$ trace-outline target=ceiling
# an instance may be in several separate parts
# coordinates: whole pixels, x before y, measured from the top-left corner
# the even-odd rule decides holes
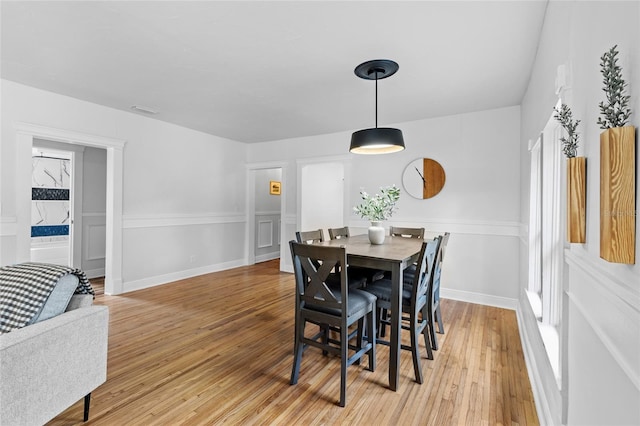
[[[1,1],[1,76],[5,79],[133,113],[130,106],[143,105],[159,112],[151,117],[233,140],[249,143],[356,130],[375,126],[375,82],[356,77],[353,71],[358,64],[371,59],[388,58],[401,65],[396,75],[378,82],[378,125],[519,105],[526,90],[541,31],[547,0],[519,1],[207,1]]]

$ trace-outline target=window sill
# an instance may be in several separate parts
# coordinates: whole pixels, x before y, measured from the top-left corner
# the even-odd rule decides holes
[[[542,339],[545,350],[551,366],[559,389],[561,389],[560,362],[559,343],[559,334],[555,327],[542,321],[542,302],[538,294],[528,291],[527,292],[528,299],[537,321],[538,329]]]

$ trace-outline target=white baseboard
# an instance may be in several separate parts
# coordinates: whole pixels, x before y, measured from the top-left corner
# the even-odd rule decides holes
[[[86,270],[82,270],[84,271],[87,278],[90,279],[94,278],[103,277],[105,276],[105,268],[96,268],[98,269]]]
[[[499,296],[495,296],[459,290],[448,289],[443,287],[440,291],[441,298],[456,300],[465,302],[478,304],[513,310],[517,310],[518,303],[517,299],[513,299]]]
[[[123,283],[123,292],[127,292],[139,290],[164,284],[201,275],[230,269],[246,265],[246,262],[243,258],[238,260],[200,267],[176,272],[172,273]]]
[[[255,257],[255,263],[258,263],[267,261],[279,258],[280,257],[280,253],[281,252],[278,251],[274,252],[261,255]]]

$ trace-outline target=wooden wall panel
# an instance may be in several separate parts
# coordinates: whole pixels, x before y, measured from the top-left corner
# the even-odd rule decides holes
[[[600,136],[600,257],[610,262],[629,264],[635,264],[635,224],[636,220],[635,199],[635,127],[630,126],[619,128],[606,129]]]
[[[586,239],[586,157],[575,157],[567,159],[567,240],[572,243],[585,243]]]

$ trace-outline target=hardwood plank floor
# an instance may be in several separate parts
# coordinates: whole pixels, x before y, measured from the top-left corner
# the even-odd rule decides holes
[[[524,360],[514,311],[448,300],[441,301],[446,334],[438,336],[441,349],[434,352],[434,360],[423,359],[424,384],[415,383],[410,352],[401,351],[400,389],[395,393],[388,389],[388,348],[378,344],[376,372],[366,370],[367,361],[348,368],[347,407],[338,407],[340,359],[322,356],[314,347],[305,352],[298,385],[290,386],[289,379],[292,365],[294,288],[294,275],[278,272],[277,260],[251,266],[204,275],[118,296],[104,296],[98,280],[96,303],[110,306],[110,320],[107,382],[93,392],[89,425],[147,425],[278,424],[331,425],[336,424],[387,425],[499,425],[538,425],[538,420]],[[82,400],[48,423],[52,425],[82,425]]]

